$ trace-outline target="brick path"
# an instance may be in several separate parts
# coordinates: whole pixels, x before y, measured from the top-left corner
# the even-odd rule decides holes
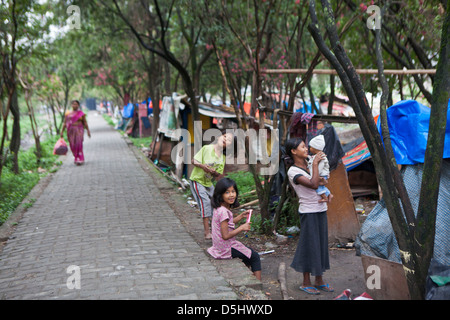
[[[145,173],[122,137],[105,123],[100,115],[92,112],[87,116],[93,138],[85,138],[85,165],[80,167],[74,165],[71,153],[63,157],[63,164],[33,205],[23,216],[0,255],[0,299],[236,299],[237,296],[204,252],[188,233],[162,196],[151,177]],[[70,265],[78,267],[80,271],[69,269]]]

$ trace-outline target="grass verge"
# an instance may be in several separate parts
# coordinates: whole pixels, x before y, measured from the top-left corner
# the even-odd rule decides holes
[[[61,163],[56,155],[53,155],[53,148],[58,138],[55,136],[41,142],[42,150],[42,158],[38,164],[35,152],[35,145],[26,151],[19,152],[19,174],[14,174],[11,169],[11,163],[7,161],[0,178],[0,225],[2,225],[16,209],[37,183],[42,178],[52,172],[55,172]],[[30,201],[30,203],[24,204],[27,208],[32,206],[34,201]]]

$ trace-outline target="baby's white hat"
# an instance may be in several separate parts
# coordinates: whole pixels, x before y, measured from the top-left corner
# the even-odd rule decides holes
[[[325,146],[325,142],[324,137],[323,135],[319,135],[310,140],[309,146],[321,151],[323,151],[323,150]]]

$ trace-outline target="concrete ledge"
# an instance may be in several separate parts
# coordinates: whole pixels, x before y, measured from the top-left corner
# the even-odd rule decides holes
[[[253,274],[245,265],[240,259],[232,259],[228,260],[214,260],[214,263],[220,274],[224,276],[231,286],[237,289],[243,286],[257,290],[262,290],[263,288],[262,282],[256,278]]]

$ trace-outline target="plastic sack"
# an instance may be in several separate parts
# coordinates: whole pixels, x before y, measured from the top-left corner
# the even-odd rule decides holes
[[[450,266],[440,263],[435,259],[431,259],[431,261],[426,282],[426,293],[425,300],[450,300]]]
[[[68,151],[68,149],[67,144],[63,138],[60,138],[56,143],[54,147],[53,154],[56,155],[66,155]]]

